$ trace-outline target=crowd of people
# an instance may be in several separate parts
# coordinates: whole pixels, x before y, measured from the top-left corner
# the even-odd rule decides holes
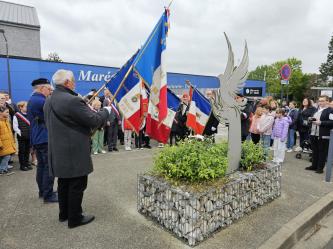
[[[48,79],[40,78],[32,82],[33,93],[28,101],[21,101],[16,104],[12,102],[8,92],[0,91],[0,175],[11,173],[11,162],[18,146],[18,158],[21,171],[27,171],[33,169],[32,164],[37,165],[36,180],[40,197],[47,203],[59,203],[59,221],[63,222],[68,220],[68,227],[72,228],[90,223],[95,217],[91,215],[83,215],[81,205],[84,191],[87,186],[88,176],[93,170],[91,155],[104,154],[108,152],[117,153],[119,143],[123,144],[126,151],[136,149],[151,148],[149,136],[145,133],[145,120],[143,119],[139,134],[133,132],[131,125],[121,114],[116,103],[112,101],[112,94],[105,88],[103,96],[97,97],[94,88],[90,93],[83,97],[74,92],[75,86],[75,80],[72,71],[58,70],[52,78],[53,88]],[[285,152],[312,150],[312,164],[304,169],[323,173],[328,151],[330,131],[333,127],[333,102],[326,96],[321,96],[315,101],[305,97],[300,106],[294,101],[280,103],[272,97],[266,97],[259,100],[251,100],[239,93],[235,98],[239,104],[241,113],[241,135],[242,141],[251,140],[256,144],[260,143],[263,147],[266,160],[270,160],[270,150],[273,150],[272,163],[281,164],[285,161]],[[190,97],[188,93],[184,93],[172,124],[169,143],[173,145],[192,134],[186,123],[190,105]],[[213,137],[218,131],[219,122],[212,112],[202,135]],[[214,98],[213,92],[209,90],[205,93],[208,99]],[[54,191],[54,178],[58,177],[58,190]],[[158,145],[163,148],[163,143]],[[310,143],[310,148],[306,147]]]

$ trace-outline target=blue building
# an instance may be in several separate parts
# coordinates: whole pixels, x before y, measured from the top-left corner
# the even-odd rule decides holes
[[[59,69],[65,69],[73,71],[76,79],[76,91],[83,95],[87,94],[92,88],[98,89],[116,72],[118,68],[83,64],[58,62],[53,62],[36,59],[32,59],[16,57],[10,57],[10,72],[12,96],[13,101],[15,102],[28,99],[32,92],[31,83],[33,80],[42,77],[51,80],[53,74]],[[195,86],[202,91],[209,89],[215,89],[219,87],[219,81],[217,77],[209,76],[187,74],[175,73],[167,73],[168,86],[178,94],[181,94],[187,87],[185,81],[188,80]],[[266,93],[266,83],[262,81],[246,80],[243,94],[247,96],[258,97],[263,97]],[[8,90],[7,66],[5,57],[0,57],[0,90]]]

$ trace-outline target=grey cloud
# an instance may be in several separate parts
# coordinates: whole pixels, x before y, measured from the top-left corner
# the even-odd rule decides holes
[[[327,46],[333,31],[333,16],[330,11],[333,7],[333,2],[329,0],[305,1],[274,0],[270,1],[254,0],[243,1],[211,0],[202,1],[196,0],[174,0],[171,10],[171,27],[167,44],[167,65],[169,71],[200,74],[216,75],[223,72],[227,56],[227,46],[222,32],[227,32],[232,43],[237,62],[241,59],[245,38],[248,42],[250,58],[250,70],[261,64],[268,64],[290,57],[297,57],[303,61],[303,68],[305,72],[317,72],[320,64],[325,61],[328,51]],[[35,6],[39,16],[41,25],[42,53],[45,58],[49,52],[57,51],[64,60],[72,62],[113,66],[120,66],[143,44],[169,1],[141,0],[122,1],[118,0],[72,1],[60,0],[56,1],[46,0],[42,1],[32,0],[12,0],[16,2]]]

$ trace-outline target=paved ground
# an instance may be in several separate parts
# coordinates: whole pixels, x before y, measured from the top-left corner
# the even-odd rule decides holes
[[[333,210],[331,210],[328,214],[313,227],[293,248],[294,249],[332,249],[333,247]]]
[[[16,171],[14,175],[8,176],[0,176],[0,249],[93,249],[122,248],[164,248],[189,248],[184,244],[159,226],[137,213],[136,208],[136,186],[137,174],[148,170],[152,165],[152,154],[159,149],[127,152],[123,151],[94,156],[95,171],[90,176],[87,190],[84,199],[84,210],[88,213],[96,215],[96,220],[89,225],[73,229],[67,229],[66,224],[58,222],[57,204],[45,204],[38,199],[35,181],[35,170],[27,172]],[[293,154],[288,154],[283,170],[283,192],[280,198],[244,217],[230,227],[217,233],[211,238],[197,246],[198,249],[209,248],[247,249],[256,248],[273,234],[283,225],[321,197],[333,190],[333,185],[323,182],[323,176],[303,170],[310,162],[295,159]]]

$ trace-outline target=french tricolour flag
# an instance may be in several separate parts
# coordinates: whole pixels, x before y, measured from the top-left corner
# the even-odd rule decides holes
[[[116,96],[116,101],[117,99],[119,109],[123,115],[124,118],[128,120],[133,129],[137,133],[139,133],[142,121],[143,109],[143,99],[146,99],[146,97],[142,97],[142,88],[143,82],[139,75],[134,71],[132,66],[133,62],[137,55],[137,52],[127,62],[106,85],[106,86],[114,96],[121,83],[123,82],[122,86],[119,90]],[[126,74],[128,76],[125,78]]]
[[[211,106],[209,100],[204,96],[195,88],[191,86],[190,91],[190,97],[191,101],[189,111],[187,116],[187,120],[186,125],[193,130],[195,134],[199,134],[202,135],[205,127],[208,121],[211,111]]]
[[[146,122],[146,133],[152,138],[158,141],[159,142],[166,144],[170,135],[171,129],[176,112],[180,104],[180,100],[171,90],[167,89],[167,98],[168,102],[167,105],[168,107],[167,112],[167,116],[163,121],[162,123],[159,122],[158,113],[158,108],[154,108],[154,105],[150,104],[149,103],[149,107]]]
[[[165,62],[166,40],[168,29],[168,21],[169,11],[166,9],[161,17],[150,35],[138,54],[134,62],[134,69],[140,76],[144,81],[150,88],[150,98],[149,105],[154,105],[153,109],[158,108],[158,120],[161,124],[165,118],[167,118],[168,113],[167,102],[167,73],[165,69]]]

